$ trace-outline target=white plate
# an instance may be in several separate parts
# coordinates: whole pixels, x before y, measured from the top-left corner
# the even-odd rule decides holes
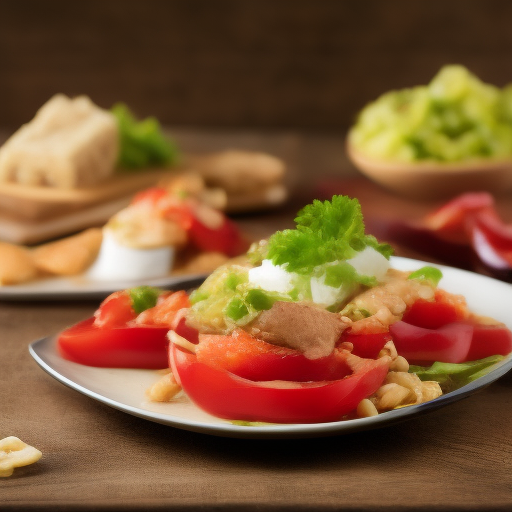
[[[0,286],[0,300],[20,301],[37,300],[79,300],[88,299],[101,300],[112,292],[142,285],[177,289],[175,288],[187,289],[197,287],[206,278],[206,274],[174,275],[144,280],[95,281],[82,276],[48,278],[15,285]]]
[[[32,356],[41,367],[60,382],[86,395],[121,411],[152,421],[187,430],[228,437],[253,438],[308,437],[342,434],[384,426],[426,413],[466,397],[487,386],[502,376],[512,368],[512,355],[508,356],[487,375],[455,391],[444,395],[433,401],[387,412],[374,417],[329,423],[249,426],[240,426],[209,415],[196,407],[187,400],[168,403],[150,403],[145,398],[145,390],[160,377],[158,372],[143,370],[105,369],[84,366],[62,359],[56,350],[56,337],[47,337],[32,343],[29,349]],[[439,265],[444,277],[439,285],[445,290],[464,295],[471,310],[479,314],[491,316],[512,328],[510,305],[512,301],[512,286],[484,276]],[[404,270],[414,270],[428,263],[403,258],[392,258],[393,267]]]

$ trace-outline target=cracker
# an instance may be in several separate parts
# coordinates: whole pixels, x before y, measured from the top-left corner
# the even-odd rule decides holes
[[[82,232],[63,239],[41,245],[32,250],[32,258],[36,268],[43,272],[51,274],[68,276],[82,273],[91,265],[98,255],[102,240],[102,230],[99,228],[91,228]]]
[[[37,269],[32,259],[29,251],[24,247],[4,242],[0,242],[0,285],[7,285],[23,283],[34,279],[37,275]]]

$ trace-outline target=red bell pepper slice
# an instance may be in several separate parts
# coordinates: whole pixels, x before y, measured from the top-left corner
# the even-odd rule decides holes
[[[189,234],[190,240],[196,247],[203,251],[208,251],[219,252],[231,257],[239,255],[248,250],[248,244],[234,223],[230,221],[227,217],[223,216],[223,220],[219,227],[211,228],[202,222],[197,218],[193,216]]]
[[[381,385],[388,371],[389,359],[383,358],[376,360],[362,359],[349,354],[345,356],[352,373],[338,380],[301,382],[280,380],[256,381],[247,379],[225,370],[199,361],[197,356],[171,343],[169,355],[172,370],[176,378],[192,401],[199,407],[212,415],[226,419],[278,423],[315,423],[337,421],[355,409],[360,401],[375,392]]]
[[[507,327],[496,325],[476,325],[473,329],[473,333],[471,345],[467,357],[467,361],[474,361],[488,357],[492,355],[506,355],[512,352],[512,333]]]
[[[407,309],[402,318],[403,321],[410,324],[428,329],[436,329],[451,323],[465,321],[468,316],[468,311],[466,307],[465,301],[457,301],[457,297],[442,290],[437,290],[433,301],[429,301],[422,299],[418,299]]]
[[[392,339],[391,335],[387,332],[381,333],[355,334],[345,331],[340,338],[340,342],[347,342],[352,343],[353,347],[352,354],[362,358],[377,359],[380,351],[381,351],[386,343]]]
[[[415,223],[398,219],[391,221],[370,221],[374,235],[411,248],[424,254],[460,268],[481,271],[482,267],[496,277],[506,281],[512,281],[512,225],[504,223],[497,212],[493,196],[486,192],[462,194]]]
[[[172,328],[182,336],[197,340],[197,332],[186,325],[184,316],[180,313],[190,306],[188,295],[184,291],[161,293],[155,306],[147,309],[137,315],[133,309],[129,292],[125,290],[113,293],[103,301],[93,317],[83,321],[65,330],[58,336],[57,343],[59,351],[64,358],[81,364],[100,367],[160,369],[168,367],[168,345],[167,332]]]
[[[494,200],[492,195],[486,192],[481,192],[477,193],[469,193],[463,194],[450,201],[435,211],[427,215],[424,220],[425,226],[440,236],[445,237],[452,241],[462,241],[466,240],[466,221],[468,216],[483,209],[494,208]]]
[[[168,342],[167,337],[168,327],[129,326],[114,328],[100,328],[94,325],[94,318],[89,318],[63,331],[57,338],[57,345],[61,356],[68,360],[84,365],[98,367],[124,368],[161,369],[168,367],[168,359],[167,352]]]
[[[481,325],[469,316],[464,302],[458,302],[456,297],[442,290],[438,290],[434,301],[418,300],[407,310],[403,316],[402,322],[398,322],[390,326],[390,331],[399,354],[415,364],[432,363],[436,361],[454,363],[459,363],[481,359],[494,355],[505,355],[512,352],[512,332],[504,326],[498,325]]]
[[[475,225],[485,233],[491,244],[497,248],[510,250],[512,246],[512,225],[505,224],[494,208],[484,208],[473,214],[472,219]]]
[[[473,334],[473,326],[467,323],[452,323],[436,329],[428,329],[412,325],[402,321],[391,324],[389,329],[398,353],[407,359],[410,364],[423,364],[438,361],[453,363],[467,362]]]

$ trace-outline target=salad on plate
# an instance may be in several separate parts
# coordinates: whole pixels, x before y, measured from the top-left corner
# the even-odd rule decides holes
[[[247,254],[218,268],[193,293],[165,291],[147,285],[113,293],[102,302],[94,316],[63,331],[56,339],[60,355],[69,361],[98,367],[166,370],[146,393],[150,401],[188,400],[212,415],[241,425],[323,423],[378,415],[394,409],[431,401],[484,375],[512,351],[512,333],[504,324],[470,311],[464,298],[439,288],[442,272],[432,265],[405,272],[391,267],[392,248],[366,233],[359,202],[346,196],[334,196],[331,201],[315,201],[298,212],[295,228],[276,232],[267,240],[252,245]]]

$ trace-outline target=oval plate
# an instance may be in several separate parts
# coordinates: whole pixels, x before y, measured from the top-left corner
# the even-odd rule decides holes
[[[185,397],[169,403],[151,403],[145,397],[145,392],[160,376],[159,372],[146,370],[111,369],[97,368],[80,365],[61,358],[56,348],[56,337],[52,336],[33,342],[29,348],[31,355],[41,367],[60,382],[90,397],[114,408],[144,419],[186,430],[227,437],[242,438],[273,438],[314,437],[343,434],[382,427],[432,411],[464,398],[484,388],[512,369],[512,355],[507,356],[488,374],[465,386],[429,402],[397,409],[374,417],[319,424],[269,424],[242,426],[212,416],[199,409]],[[491,316],[512,328],[510,305],[512,301],[512,285],[477,274],[448,267],[435,265],[444,272],[440,287],[450,292],[465,295],[470,310],[482,315]],[[392,258],[393,267],[402,270],[413,270],[431,264],[404,258]]]

